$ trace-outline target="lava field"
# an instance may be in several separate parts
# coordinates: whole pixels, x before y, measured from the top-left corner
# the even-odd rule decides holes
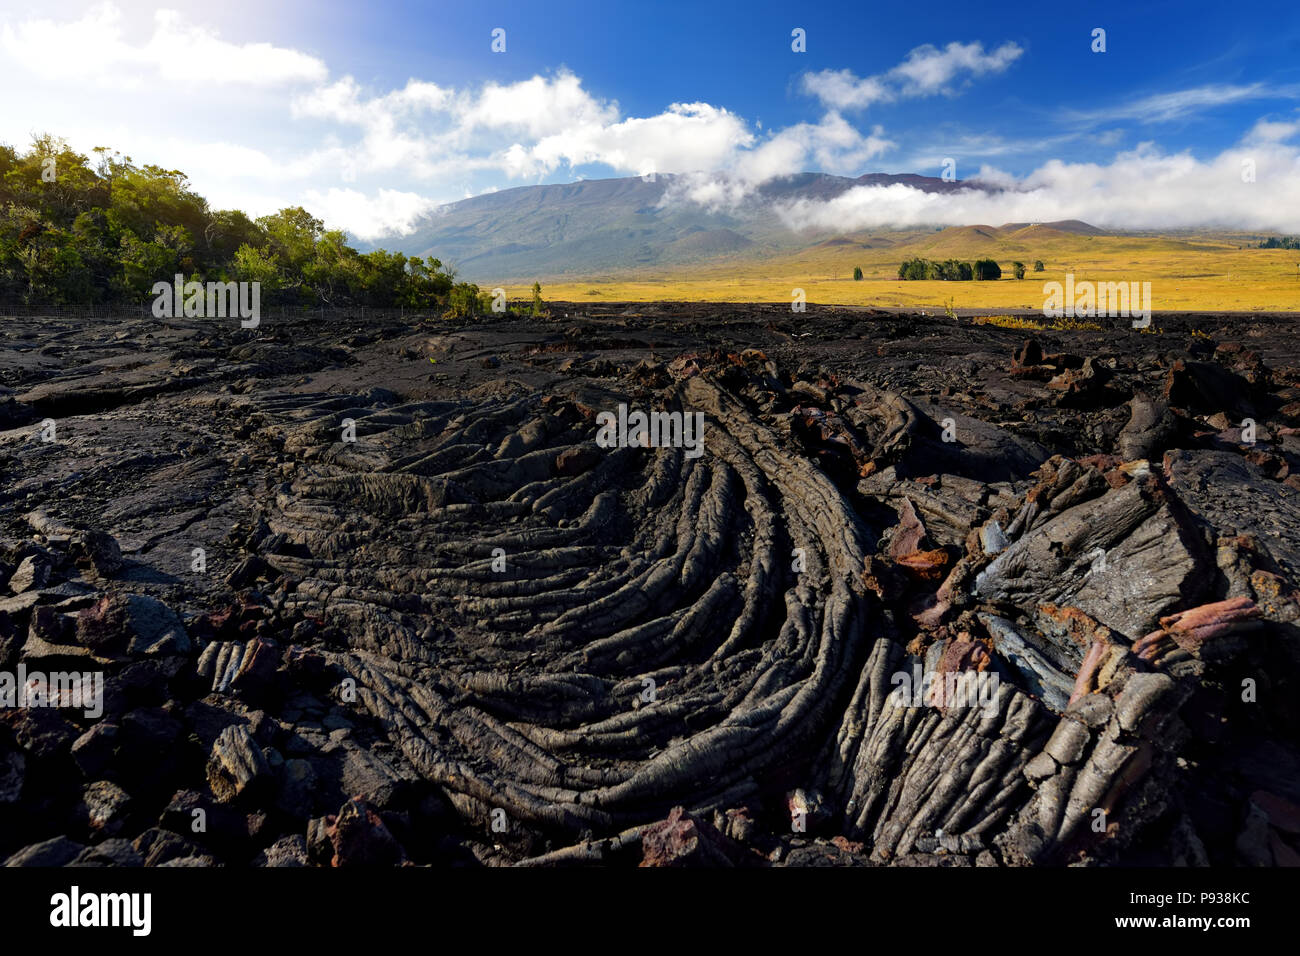
[[[548,317],[490,316],[475,322],[342,312],[264,319],[255,331],[218,319],[11,317],[0,320],[0,663],[14,702],[0,708],[0,857],[12,866],[804,866],[1294,865],[1300,861],[1300,594],[1300,330],[1284,315],[1161,315],[1149,331],[1018,329],[954,318],[835,308],[663,303],[551,307]],[[702,414],[701,449],[640,438],[598,443],[600,423],[623,407],[668,422]],[[103,685],[95,707],[70,705],[79,690]],[[72,686],[51,675],[98,675]]]

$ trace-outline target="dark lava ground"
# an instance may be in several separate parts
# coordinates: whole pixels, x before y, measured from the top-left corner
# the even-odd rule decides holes
[[[829,308],[663,304],[554,306],[546,319],[495,315],[476,323],[341,313],[266,320],[253,332],[226,320],[0,318],[0,674],[103,673],[102,712],[0,702],[0,858],[12,865],[1098,865],[1292,865],[1300,861],[1300,734],[1296,576],[1300,565],[1300,327],[1289,315],[1156,316],[1157,331],[1016,331],[955,319]],[[596,445],[596,414],[618,407],[705,414],[704,451]],[[917,677],[941,690],[906,695]]]

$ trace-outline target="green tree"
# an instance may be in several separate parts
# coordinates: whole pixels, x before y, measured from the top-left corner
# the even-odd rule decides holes
[[[380,249],[360,256],[361,270],[361,293],[364,303],[375,306],[404,304],[403,295],[407,288],[407,259],[405,255]]]
[[[535,281],[532,290],[531,314],[534,316],[540,316],[544,314],[545,309],[543,301],[541,297],[541,287],[539,282]]]
[[[449,295],[447,316],[455,318],[462,318],[473,317],[481,314],[482,308],[480,288],[475,284],[469,283],[458,283],[451,290]]]
[[[218,267],[228,265],[241,245],[247,245],[262,247],[266,244],[266,236],[262,229],[241,210],[220,210],[209,215],[200,239],[204,260]]]
[[[935,269],[938,273],[937,277],[949,281],[967,281],[971,279],[971,264],[953,259],[949,259],[942,263],[934,263]]]
[[[853,273],[853,278],[855,281],[859,281],[863,280],[863,272],[860,266],[855,266]]]
[[[281,276],[279,263],[273,254],[246,244],[239,247],[233,261],[233,274],[238,281],[261,283],[261,295],[265,301],[279,291],[281,284]]]
[[[900,266],[898,274],[900,279],[909,280],[923,280],[930,277],[930,264],[923,258],[906,259]]]
[[[974,277],[976,281],[987,280],[996,280],[1001,278],[1001,271],[999,266],[995,260],[987,259],[975,260],[974,267]]]
[[[1044,264],[1042,260],[1035,260],[1033,266],[1033,272],[1042,272],[1045,268]]]
[[[316,253],[316,245],[324,230],[324,224],[301,207],[289,207],[269,216],[259,218],[256,222],[266,235],[265,252],[278,262],[280,271],[278,288],[284,301],[296,299],[305,303],[313,300],[313,292],[304,273]],[[268,291],[264,285],[263,295]]]
[[[171,282],[178,272],[195,281],[245,281],[262,283],[263,302],[444,308],[455,285],[455,273],[439,259],[412,257],[381,250],[362,255],[347,244],[344,232],[329,229],[302,207],[290,207],[255,221],[239,210],[212,210],[204,198],[193,191],[184,172],[153,165],[137,166],[131,158],[104,146],[94,148],[92,160],[73,151],[58,137],[41,133],[25,151],[0,143],[0,296],[32,303],[148,302],[155,282]]]
[[[132,232],[127,232],[121,236],[120,261],[121,272],[116,278],[116,290],[122,298],[141,301],[150,295],[153,285],[160,281],[170,282],[180,269],[180,263],[175,249],[156,241],[142,239]]]
[[[1013,264],[1013,274],[1016,279],[1022,279],[1025,277],[1026,271],[1024,263],[1016,260]]]
[[[942,262],[927,260],[920,257],[904,261],[899,268],[898,275],[900,279],[914,280],[970,281],[973,276],[972,264],[952,259]]]

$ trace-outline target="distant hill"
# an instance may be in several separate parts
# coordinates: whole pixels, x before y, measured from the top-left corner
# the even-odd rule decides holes
[[[1004,235],[1009,235],[1013,233],[1025,233],[1029,230],[1041,231],[1049,230],[1055,233],[1067,233],[1075,235],[1105,235],[1104,231],[1079,220],[1063,220],[1054,222],[1032,223],[1008,223],[1000,227],[999,232]]]
[[[1039,223],[1009,223],[999,227],[984,225],[949,227],[930,234],[909,239],[905,243],[907,254],[935,259],[987,257],[997,259],[1032,259],[1064,245],[1074,250],[1081,239],[1109,235],[1104,231],[1079,220]]]
[[[714,212],[675,196],[687,183],[679,176],[659,175],[652,181],[631,177],[508,189],[449,204],[422,220],[413,233],[403,237],[384,237],[361,249],[379,247],[423,256],[432,255],[454,265],[462,278],[476,281],[627,272],[639,268],[696,264],[733,256],[748,256],[794,251],[822,241],[838,241],[835,231],[793,232],[777,216],[772,206],[799,200],[825,201],[861,185],[884,186],[899,184],[934,193],[979,189],[978,185],[910,174],[871,173],[856,178],[805,173],[767,182],[738,209]],[[886,233],[844,240],[869,248],[891,244],[903,237]]]

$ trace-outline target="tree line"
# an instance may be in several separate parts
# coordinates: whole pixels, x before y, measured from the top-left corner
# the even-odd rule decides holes
[[[904,280],[976,281],[1001,279],[1002,271],[998,263],[991,259],[975,259],[974,263],[952,259],[941,261],[917,257],[903,261],[898,270],[898,278]],[[1015,279],[1024,279],[1026,272],[1024,262],[1016,261],[1011,264]],[[863,269],[859,265],[853,269],[853,280],[862,281],[864,277]],[[1045,268],[1043,260],[1034,260],[1033,272],[1042,272]]]
[[[977,259],[973,263],[952,259],[942,261],[917,258],[905,260],[899,267],[898,278],[906,280],[979,281],[1001,279],[1002,271],[998,263],[991,259]],[[1026,273],[1024,262],[1016,261],[1011,264],[1015,279],[1023,279]],[[1032,271],[1043,272],[1045,267],[1042,260],[1035,260]],[[855,268],[854,279],[859,281],[862,277],[861,268]]]
[[[973,263],[951,259],[943,261],[929,260],[920,257],[906,260],[899,267],[898,278],[906,280],[943,280],[948,281],[993,280],[1001,278],[1001,270],[996,260],[980,259]]]
[[[40,305],[120,304],[149,302],[153,285],[181,273],[187,281],[260,282],[263,303],[280,305],[444,308],[461,315],[487,311],[491,299],[475,285],[456,281],[455,271],[437,259],[378,250],[362,254],[347,244],[345,232],[330,229],[299,205],[253,220],[240,210],[215,210],[193,190],[183,172],[134,163],[131,157],[98,146],[93,162],[56,137],[42,134],[24,153],[0,143],[0,301]]]

